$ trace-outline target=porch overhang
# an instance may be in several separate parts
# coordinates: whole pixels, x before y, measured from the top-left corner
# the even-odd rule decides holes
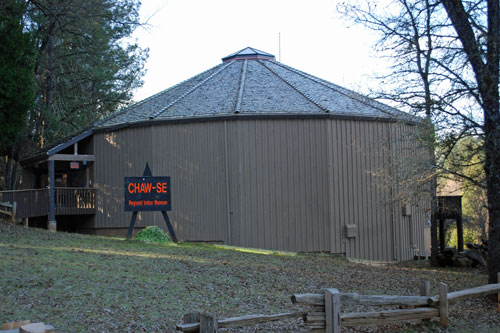
[[[96,161],[94,155],[80,154],[55,154],[51,156],[48,156],[48,161],[52,161],[50,160],[57,161],[87,161],[92,162]]]
[[[93,134],[93,128],[84,130],[69,136],[49,146],[35,154],[26,158],[21,161],[21,165],[24,167],[34,167],[36,168],[42,164],[47,163],[48,175],[48,230],[57,230],[56,215],[56,203],[55,180],[55,162],[61,161],[78,162],[95,162],[95,157],[92,151],[88,151],[84,154],[79,154],[78,147],[79,142],[89,137]],[[71,154],[71,147],[73,147],[73,151]]]
[[[78,143],[83,140],[89,137],[93,134],[93,129],[88,129],[88,130],[80,132],[71,136],[67,137],[60,142],[50,146],[36,153],[21,160],[21,165],[24,167],[34,166],[49,161],[85,161],[94,162],[95,158],[94,155],[84,154],[78,154]],[[73,146],[74,148],[73,154],[61,154],[60,152],[70,147]]]

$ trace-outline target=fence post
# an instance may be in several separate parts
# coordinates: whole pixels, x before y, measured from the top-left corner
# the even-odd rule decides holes
[[[215,315],[214,314],[206,313],[201,313],[200,316],[200,333],[217,333],[218,331],[218,321]]]
[[[431,296],[430,288],[431,289],[430,281],[426,280],[427,281],[422,281],[420,289],[420,295],[423,296]]]
[[[27,221],[29,221],[28,217],[24,217],[26,218],[23,218],[23,225],[24,227],[28,227],[29,226],[29,222]]]
[[[11,222],[15,222],[16,216],[17,206],[17,202],[13,201],[12,205],[12,209]]]
[[[431,285],[429,280],[426,280],[421,282],[420,291],[420,295],[422,296],[426,296],[430,297],[431,295]],[[424,319],[423,321],[429,322],[431,320],[429,319]]]
[[[192,313],[188,313],[183,315],[182,323],[186,324],[196,323],[200,322],[200,313],[196,312]],[[200,330],[198,329],[194,331],[192,332],[200,332]]]
[[[340,292],[336,289],[331,288],[325,290],[325,303],[326,325],[326,333],[341,333],[340,316]]]
[[[440,324],[442,328],[444,328],[448,327],[448,300],[447,289],[447,285],[443,283],[439,283],[439,308]]]
[[[500,311],[500,291],[497,296],[498,308],[499,313]],[[500,272],[498,272],[497,275],[497,284],[500,284]]]

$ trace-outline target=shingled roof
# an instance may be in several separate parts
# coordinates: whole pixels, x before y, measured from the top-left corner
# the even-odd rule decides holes
[[[46,159],[50,155],[58,153],[70,145],[93,134],[97,130],[111,130],[125,126],[147,124],[158,121],[216,119],[220,117],[244,117],[248,116],[271,117],[287,116],[296,117],[328,117],[374,119],[390,121],[401,120],[411,122],[418,121],[418,118],[334,84],[275,61],[274,55],[248,47],[222,58],[222,63],[172,87],[114,113],[86,129],[76,132],[24,159],[22,163],[27,164]]]
[[[408,119],[409,115],[359,94],[275,61],[274,55],[248,47],[223,58],[222,63],[170,88],[117,112],[97,123],[96,128],[112,127],[121,125],[159,120],[191,119],[235,115],[241,116],[250,115],[314,115],[327,114],[341,116],[385,119],[404,118]]]

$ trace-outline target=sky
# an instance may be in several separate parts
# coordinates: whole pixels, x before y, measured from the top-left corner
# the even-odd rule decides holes
[[[149,57],[145,67],[148,73],[143,77],[144,85],[135,91],[134,100],[139,101],[196,75],[221,63],[221,58],[247,47],[252,47],[275,55],[277,60],[285,64],[334,83],[357,91],[366,92],[368,83],[374,74],[385,66],[383,61],[377,58],[372,48],[377,36],[362,27],[352,26],[339,15],[336,9],[339,0],[254,0],[250,1],[230,0],[142,0],[141,13],[142,20],[148,22],[148,27],[137,29],[133,36],[142,48],[149,48]]]

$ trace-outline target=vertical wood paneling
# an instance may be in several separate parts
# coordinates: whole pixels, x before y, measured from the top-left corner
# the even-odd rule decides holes
[[[95,134],[95,150],[94,154],[96,158],[94,165],[94,185],[98,192],[98,213],[96,217],[96,228],[108,228],[121,227],[128,222],[122,222],[130,219],[129,214],[124,212],[123,203],[123,176],[142,175],[145,163],[151,155],[151,133],[148,127],[131,130],[131,129],[124,130],[119,133]],[[151,216],[145,216],[142,213],[138,220],[138,227],[145,218],[149,220]]]
[[[374,125],[363,121],[362,126],[361,141],[360,145],[363,147],[361,152],[362,156],[362,170],[364,170],[364,174],[362,182],[363,194],[363,218],[367,235],[365,238],[367,243],[366,248],[368,258],[372,259],[382,254],[381,248],[377,244],[379,239],[383,237],[381,228],[377,228],[377,216],[372,214],[373,203],[372,201],[373,181],[371,173],[373,169],[373,164],[372,162],[375,157],[375,148],[373,144],[373,129]]]
[[[225,196],[224,160],[222,132],[219,124],[211,123],[212,126],[203,126],[196,124],[133,128],[110,133],[96,134],[96,172],[96,188],[103,193],[101,205],[102,214],[97,215],[97,227],[127,227],[130,213],[123,213],[123,176],[141,175],[146,161],[149,162],[154,175],[171,175],[172,187],[172,210],[169,214],[180,239],[184,239],[187,235],[190,239],[207,240],[224,240],[227,216],[226,209],[219,204],[225,201],[218,198]],[[156,225],[164,228],[164,223],[159,213],[140,213],[137,226]]]
[[[393,247],[391,211],[393,207],[389,204],[390,196],[385,184],[377,184],[377,178],[371,174],[389,165],[390,157],[384,151],[385,138],[388,134],[389,124],[357,121],[339,120],[332,120],[329,135],[331,142],[331,175],[332,183],[330,204],[332,209],[330,251],[335,252],[343,251],[336,244],[345,244],[345,252],[348,257],[378,260],[393,260],[392,247]],[[350,238],[344,238],[344,229],[346,224],[356,224],[358,228],[358,237]]]
[[[167,175],[172,177],[172,210],[169,214],[180,239],[189,240],[223,241],[234,245],[296,251],[327,251],[335,253],[346,253],[347,257],[379,260],[408,259],[412,257],[409,223],[402,218],[399,206],[384,206],[383,201],[390,201],[390,190],[377,185],[378,179],[369,172],[386,167],[398,146],[387,152],[383,146],[388,136],[404,135],[409,128],[390,130],[390,123],[331,119],[295,119],[253,120],[244,119],[223,121],[172,124],[124,129],[109,133],[94,134],[95,180],[99,201],[96,228],[126,228],[131,214],[123,212],[123,177],[142,174],[145,162],[149,161],[154,175]],[[423,227],[426,222],[427,203],[414,204],[411,224],[414,244],[423,250]],[[142,213],[138,226],[155,224],[164,227],[160,213]],[[345,224],[357,224],[359,234],[354,238],[346,238],[344,232]]]
[[[378,245],[383,249],[381,257],[385,260],[393,260],[394,256],[393,249],[394,249],[393,238],[393,223],[390,212],[386,205],[384,205],[382,198],[387,198],[391,195],[389,189],[380,189],[381,185],[377,179],[377,177],[373,177],[373,192],[375,196],[372,200],[374,212],[376,217],[376,227],[381,230],[382,236]],[[387,124],[377,123],[374,137],[378,139],[377,143],[379,143],[373,150],[375,153],[374,164],[371,170],[374,172],[388,167],[388,162],[386,156],[386,147],[378,142],[382,140],[386,139],[388,134],[387,128],[388,128]]]
[[[155,156],[155,167],[165,174],[171,176],[172,185],[173,207],[171,214],[180,231],[178,235],[181,239],[215,241],[228,241],[227,227],[228,219],[226,199],[227,198],[225,149],[224,122],[194,123],[154,127],[154,139],[158,144],[158,151],[162,153]]]
[[[338,168],[334,168],[334,157],[338,156],[336,132],[333,122],[329,121],[325,122],[327,127],[326,130],[327,135],[326,140],[327,154],[328,190],[328,199],[326,203],[329,207],[328,216],[329,225],[330,229],[328,234],[329,240],[329,248],[331,253],[340,253],[342,252],[340,244],[341,242],[341,237],[338,213],[338,202],[339,198],[338,191],[338,178],[336,178],[336,173]]]
[[[277,162],[277,166],[282,170],[282,176],[280,179],[280,188],[282,189],[280,194],[276,194],[281,197],[282,207],[282,223],[285,230],[284,232],[286,239],[283,249],[288,249],[297,248],[297,228],[298,220],[296,210],[289,209],[291,202],[295,202],[297,195],[294,190],[294,182],[296,169],[292,166],[294,161],[293,152],[293,131],[289,130],[292,124],[289,120],[283,120],[281,128],[281,137],[280,144],[282,147],[282,158]],[[287,196],[281,194],[281,193],[289,193]],[[283,165],[290,165],[284,169]]]
[[[376,254],[378,249],[374,247],[373,240],[380,237],[379,230],[373,227],[372,222],[367,213],[368,205],[367,194],[368,196],[369,187],[367,183],[368,179],[367,171],[369,170],[366,161],[367,155],[370,153],[369,146],[366,140],[366,135],[370,133],[368,129],[369,124],[365,122],[356,122],[358,140],[359,140],[355,148],[357,151],[360,175],[358,179],[359,213],[359,220],[361,220],[363,224],[363,228],[364,236],[361,243],[364,244],[364,249],[362,253],[363,257],[373,259]]]
[[[328,208],[320,198],[327,195],[328,184],[317,180],[327,178],[326,165],[317,162],[326,154],[324,146],[316,143],[324,140],[324,126],[321,121],[311,120],[263,120],[258,121],[228,121],[228,126],[239,128],[238,133],[230,143],[230,170],[241,168],[241,173],[237,175],[232,170],[230,174],[239,178],[231,183],[239,184],[230,188],[240,205],[233,204],[233,208],[240,211],[233,213],[239,216],[242,230],[250,230],[242,233],[238,236],[244,246],[261,247],[286,250],[311,251],[330,251],[323,239],[325,230],[329,233],[328,221],[325,217]]]
[[[411,216],[402,216],[401,209],[402,201],[395,201],[393,210],[396,238],[396,247],[397,251],[396,256],[398,260],[408,260],[413,258],[416,248],[420,254],[424,252],[423,230],[428,218],[427,217],[430,204],[429,198],[421,197],[420,199],[407,197],[406,200],[411,199]],[[423,153],[418,146],[418,141],[414,139],[415,127],[404,124],[395,123],[391,125],[392,138],[391,143],[393,148],[391,152],[395,162],[394,172],[396,176],[400,175],[405,176],[405,165]],[[404,184],[395,184],[394,189],[397,191],[408,192]]]

